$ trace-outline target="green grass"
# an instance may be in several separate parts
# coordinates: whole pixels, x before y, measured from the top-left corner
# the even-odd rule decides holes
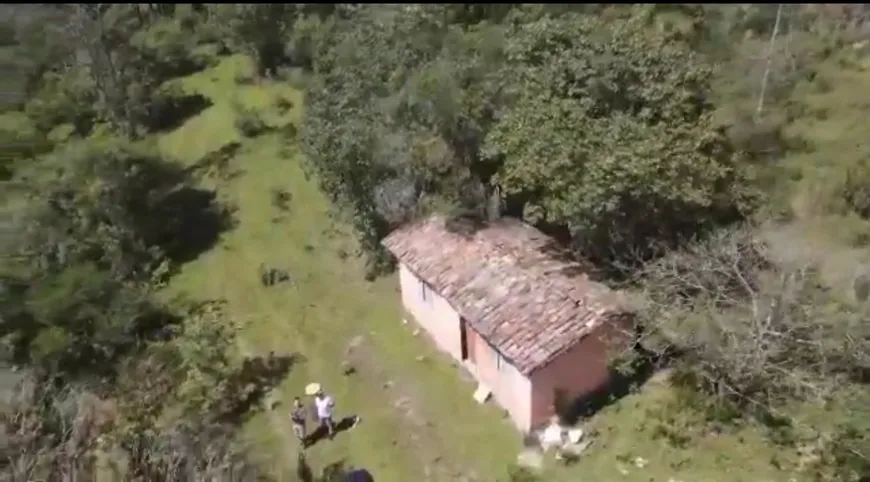
[[[431,480],[456,480],[456,474],[477,475],[483,481],[516,455],[519,439],[499,412],[492,407],[477,407],[471,399],[473,387],[461,381],[452,367],[423,340],[417,340],[401,322],[395,279],[389,278],[371,284],[363,280],[361,266],[351,255],[343,261],[339,251],[354,252],[342,227],[331,220],[325,199],[302,172],[299,156],[281,130],[245,143],[231,164],[245,173],[229,182],[204,178],[203,183],[218,187],[223,198],[237,206],[239,226],[224,236],[219,246],[183,268],[171,288],[197,298],[226,299],[229,313],[246,324],[244,335],[252,351],[302,354],[307,360],[293,367],[279,394],[286,405],[309,381],[320,381],[337,399],[339,412],[363,415],[363,424],[329,442],[321,442],[309,451],[314,467],[340,460],[370,469],[382,481],[413,481],[427,465],[432,466]],[[242,140],[234,127],[233,99],[240,99],[249,108],[263,109],[266,122],[277,128],[298,121],[302,104],[299,92],[282,85],[236,86],[236,70],[248,68],[243,58],[235,57],[208,71],[183,80],[185,88],[210,96],[214,105],[159,141],[165,153],[188,164],[229,142]],[[266,462],[285,474],[294,466],[296,446],[286,435],[275,435],[275,429],[287,431],[285,409],[278,409],[278,418],[264,413],[252,420],[249,432],[270,449]],[[294,282],[267,289],[261,287],[256,267],[262,262],[288,269]],[[349,341],[360,334],[366,339],[352,354],[358,373],[345,377],[340,367]],[[284,214],[271,204],[270,190],[280,187],[293,195],[290,210]],[[295,107],[281,116],[272,108],[274,96],[285,96]],[[411,414],[394,405],[404,397],[412,398]]]
[[[276,394],[285,404],[274,411],[256,414],[245,431],[259,445],[262,462],[284,480],[292,480],[296,449],[286,416],[287,404],[309,381],[318,381],[337,398],[339,414],[360,414],[364,422],[353,430],[309,448],[309,458],[315,468],[340,460],[371,470],[379,482],[484,480],[505,480],[506,467],[516,459],[521,440],[501,411],[491,405],[479,406],[472,401],[473,384],[464,381],[455,366],[401,321],[396,279],[389,277],[370,283],[363,280],[361,262],[350,255],[355,249],[343,225],[331,216],[325,198],[303,172],[293,133],[284,127],[298,123],[304,99],[297,90],[283,83],[238,84],[236,80],[247,76],[251,66],[245,57],[229,57],[216,67],[179,81],[185,89],[208,96],[215,104],[158,141],[164,153],[187,165],[233,141],[244,142],[241,150],[230,164],[242,174],[230,180],[216,176],[201,179],[204,185],[217,188],[223,200],[235,204],[240,225],[223,236],[219,245],[189,264],[175,278],[170,289],[200,299],[225,299],[229,314],[244,323],[245,351],[264,354],[270,351],[302,354],[306,360],[294,366]],[[591,480],[662,481],[673,480],[737,481],[788,480],[772,467],[756,434],[747,433],[702,437],[680,450],[653,438],[648,409],[660,406],[669,391],[658,385],[606,409],[590,423],[598,433],[594,446],[575,467],[550,467],[543,480],[562,481]],[[274,131],[245,141],[235,127],[234,102],[256,111]],[[261,262],[288,269],[294,282],[266,289],[260,285],[257,268]],[[270,192],[277,187],[293,195],[288,213],[273,206]],[[619,461],[641,456],[651,462],[643,471]],[[293,108],[282,113],[275,104],[277,96],[292,101]],[[345,377],[340,363],[348,359],[358,371]],[[362,336],[363,342],[348,355],[349,341]],[[630,470],[623,476],[621,465]]]
[[[590,480],[639,482],[698,481],[747,482],[804,480],[798,474],[776,468],[776,464],[791,468],[797,461],[793,450],[778,449],[766,443],[762,432],[749,427],[726,429],[718,433],[698,430],[703,426],[698,419],[689,414],[674,409],[673,392],[666,382],[654,379],[646,384],[640,393],[629,395],[595,415],[583,428],[596,440],[588,453],[574,466],[555,471],[547,480],[555,482],[577,481],[579,476],[588,476]],[[666,426],[687,438],[681,442],[661,436],[661,429]],[[642,468],[635,465],[637,457],[647,462]],[[663,416],[673,416],[674,420],[664,423]]]

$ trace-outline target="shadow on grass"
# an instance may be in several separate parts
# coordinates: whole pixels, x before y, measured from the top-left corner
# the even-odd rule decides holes
[[[565,395],[557,393],[556,397],[560,417],[565,424],[572,425],[578,422],[582,418],[587,418],[634,392],[651,378],[658,369],[675,355],[670,353],[662,355],[653,353],[637,344],[634,349],[637,356],[627,369],[619,370],[611,369],[609,381],[587,395],[560,403],[558,400],[565,400]]]
[[[226,423],[242,423],[247,415],[255,411],[256,407],[262,406],[264,396],[272,389],[281,383],[294,365],[303,360],[301,356],[295,354],[287,355],[278,355],[271,353],[267,356],[255,356],[246,358],[243,362],[241,369],[229,379],[230,393],[238,393],[238,398],[231,401],[219,420]]]
[[[318,425],[316,429],[309,434],[306,440],[306,445],[311,446],[324,439],[328,439],[328,428],[324,425]],[[344,417],[335,424],[334,431],[334,436],[353,428],[358,418],[356,415],[350,415]]]
[[[234,208],[219,202],[214,191],[187,186],[182,186],[165,196],[155,208],[164,223],[161,229],[163,235],[156,240],[155,244],[175,263],[185,263],[196,259],[200,254],[209,250],[217,243],[222,233],[235,227]]]
[[[145,259],[154,260],[156,251],[174,264],[187,262],[213,247],[223,232],[235,226],[232,207],[219,201],[214,191],[199,187],[186,168],[161,156],[158,152],[125,145],[97,146],[81,152],[82,162],[70,162],[74,175],[97,179],[102,202],[89,205],[94,217],[124,236],[124,241],[117,244],[124,257],[112,262],[118,265],[117,271],[124,271],[134,277],[136,268]],[[73,217],[79,215],[80,208],[66,206],[62,201],[70,189],[83,189],[80,182],[69,186],[61,185],[52,192],[44,193],[49,209],[58,216]]]
[[[242,171],[232,169],[230,160],[238,154],[242,143],[234,141],[206,154],[194,164],[187,168],[188,175],[203,177],[216,177],[222,180],[230,180],[240,175]]]
[[[156,96],[149,107],[144,124],[150,133],[170,131],[178,127],[189,118],[194,116],[213,105],[211,100],[200,94],[181,94],[173,92]]]
[[[374,482],[374,479],[370,472],[364,469],[354,469],[348,466],[344,460],[340,460],[327,465],[320,471],[320,475],[316,476],[314,471],[307,461],[304,451],[300,451],[297,456],[297,465],[296,474],[298,482]]]

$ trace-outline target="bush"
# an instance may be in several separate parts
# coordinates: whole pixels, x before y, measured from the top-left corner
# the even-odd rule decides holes
[[[236,117],[235,126],[245,137],[255,137],[271,129],[262,118],[259,112],[245,106],[240,102],[236,101],[234,104],[234,109]]]

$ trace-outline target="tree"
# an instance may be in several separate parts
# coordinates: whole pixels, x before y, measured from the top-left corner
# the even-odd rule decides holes
[[[298,21],[305,20],[309,17],[327,18],[337,6],[329,4],[230,4],[209,7],[212,21],[223,23],[244,52],[254,56],[260,75],[274,74],[277,68],[289,62],[303,60],[307,56],[303,49],[287,49],[288,45],[294,45],[295,31]]]
[[[435,204],[479,208],[486,200],[484,185],[493,168],[479,161],[478,148],[494,110],[492,102],[498,89],[494,67],[499,63],[502,27],[493,25],[465,26],[462,22],[468,20],[462,8],[440,5],[356,6],[352,16],[339,17],[316,50],[314,69],[316,74],[308,93],[306,115],[300,134],[310,167],[316,174],[322,188],[337,206],[350,211],[361,245],[375,271],[389,263],[378,242],[393,227]]]
[[[660,345],[649,341],[654,338],[683,354],[680,363],[692,384],[715,395],[718,400],[727,401],[765,415],[784,407],[792,400],[831,401],[846,386],[859,381],[870,362],[870,333],[865,324],[866,307],[845,301],[825,283],[816,264],[804,258],[788,259],[757,231],[744,228],[719,231],[710,238],[648,264],[640,276],[643,288],[639,311],[646,333],[646,346]]]
[[[166,82],[200,67],[211,58],[210,51],[196,48],[212,41],[201,8],[122,5],[61,6],[50,21],[72,27],[64,31],[45,30],[52,35],[42,44],[26,37],[16,46],[16,55],[33,54],[35,66],[23,62],[28,76],[27,97],[17,112],[5,112],[3,128],[3,164],[4,190],[0,205],[0,338],[12,347],[11,360],[28,375],[29,393],[2,407],[4,450],[0,478],[15,480],[93,480],[117,463],[119,479],[184,481],[204,479],[259,480],[260,476],[237,437],[239,421],[290,366],[277,360],[235,357],[237,339],[231,320],[211,309],[188,310],[176,300],[162,301],[154,294],[173,265],[212,242],[228,218],[210,192],[195,188],[189,171],[162,158],[151,142],[137,139],[158,128],[167,103],[177,93]],[[93,136],[92,128],[101,123],[108,128]]]
[[[614,253],[648,248],[651,242],[673,242],[719,222],[737,219],[756,202],[747,173],[714,116],[716,107],[709,102],[713,69],[692,47],[693,36],[676,27],[661,27],[655,16],[697,14],[696,9],[603,8],[553,9],[530,6],[476,11],[450,6],[370,6],[357,9],[352,20],[337,21],[318,49],[302,135],[307,157],[323,187],[337,205],[351,210],[363,250],[378,255],[378,241],[392,226],[435,209],[480,214],[497,189],[509,214],[570,232],[580,252],[606,262]]]
[[[510,37],[503,76],[511,75],[516,81],[509,87],[511,97],[485,141],[485,155],[503,160],[494,180],[508,195],[525,200],[524,216],[531,221],[567,226],[581,251],[592,258],[607,259],[611,253],[646,249],[652,240],[672,242],[715,221],[736,217],[748,195],[739,163],[713,118],[713,107],[708,100],[712,68],[685,43],[646,27],[645,17],[635,16],[602,24],[595,19],[572,14],[556,18],[547,17],[519,27]]]

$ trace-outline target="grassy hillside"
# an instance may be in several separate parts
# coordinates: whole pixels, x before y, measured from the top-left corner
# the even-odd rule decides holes
[[[336,465],[367,468],[378,481],[810,481],[857,480],[870,470],[867,375],[870,350],[866,300],[869,291],[870,171],[862,121],[870,104],[861,97],[869,84],[865,14],[852,6],[826,11],[779,6],[542,6],[240,4],[212,5],[133,4],[99,8],[68,4],[65,8],[0,6],[0,186],[0,313],[3,362],[33,371],[39,397],[1,408],[11,461],[0,472],[13,480],[46,480],[61,472],[83,480],[171,480],[211,478],[297,480],[299,446],[289,420],[290,402],[315,380],[337,399],[337,417],[360,416],[362,423],[306,450],[313,471]],[[593,444],[578,458],[545,457],[541,474],[528,475],[514,467],[523,442],[502,409],[472,401],[475,383],[449,356],[439,353],[415,323],[403,323],[397,279],[379,242],[392,228],[431,211],[484,215],[495,209],[535,224],[601,267],[635,300],[645,348],[680,354],[650,381],[581,422]],[[266,287],[265,268],[286,272],[287,279]]]
[[[474,386],[412,327],[402,325],[395,277],[387,277],[372,283],[364,281],[362,264],[353,256],[354,246],[341,220],[331,215],[324,197],[304,173],[293,135],[303,107],[302,94],[285,82],[249,83],[251,65],[246,57],[226,58],[216,67],[181,80],[185,89],[208,96],[215,104],[158,141],[163,152],[190,167],[236,141],[241,146],[227,161],[202,170],[202,184],[216,189],[221,197],[235,206],[239,225],[208,253],[186,266],[173,280],[169,291],[203,299],[224,299],[229,314],[245,323],[245,351],[264,354],[273,351],[297,357],[289,376],[273,396],[284,403],[249,420],[247,433],[263,447],[261,462],[285,479],[294,468],[296,447],[287,416],[287,406],[309,381],[319,381],[337,398],[339,415],[360,414],[364,423],[330,441],[322,441],[307,451],[315,468],[338,461],[370,469],[380,481],[439,480],[503,480],[520,447],[519,437],[499,410],[491,405],[480,407],[470,399]],[[741,431],[699,435],[688,431],[692,421],[667,414],[670,391],[659,381],[607,408],[588,424],[596,443],[578,463],[565,468],[551,460],[544,480],[562,481],[585,480],[716,480],[729,481],[788,480],[791,476],[774,468],[778,455],[763,446],[759,434]],[[257,138],[244,138],[235,126],[239,111],[260,118],[270,128]],[[257,267],[262,263],[288,270],[292,281],[267,289],[261,285]],[[275,200],[281,190],[290,201],[282,209]],[[345,376],[343,363],[353,365],[355,373]]]
[[[492,473],[515,453],[519,442],[494,408],[472,406],[470,385],[462,383],[448,364],[402,326],[393,278],[370,284],[362,280],[360,268],[348,254],[354,249],[328,214],[326,201],[303,173],[289,126],[298,120],[302,105],[299,92],[285,85],[236,85],[250,64],[243,58],[234,56],[215,68],[184,80],[184,87],[207,94],[216,104],[159,141],[168,155],[190,164],[232,142],[242,140],[242,146],[225,171],[208,174],[202,182],[218,187],[220,194],[237,207],[238,227],[207,255],[185,267],[173,282],[172,289],[198,298],[225,299],[230,314],[246,323],[247,350],[301,355],[278,395],[285,405],[252,421],[251,433],[272,448],[268,461],[282,474],[293,468],[295,447],[287,416],[287,406],[309,381],[319,381],[336,397],[340,414],[360,413],[364,420],[360,426],[330,442],[321,442],[310,451],[315,466],[346,459],[349,464],[367,467],[386,481],[410,480],[423,467],[431,467],[434,480],[455,480],[455,473]],[[277,130],[247,142],[234,129],[234,100],[256,110]],[[260,262],[288,269],[292,281],[272,288],[262,287],[257,269]],[[285,212],[272,205],[272,191],[282,189],[293,196]],[[274,101],[280,96],[294,103],[292,109],[280,115]],[[346,359],[354,364],[357,373],[344,377],[341,364]]]

